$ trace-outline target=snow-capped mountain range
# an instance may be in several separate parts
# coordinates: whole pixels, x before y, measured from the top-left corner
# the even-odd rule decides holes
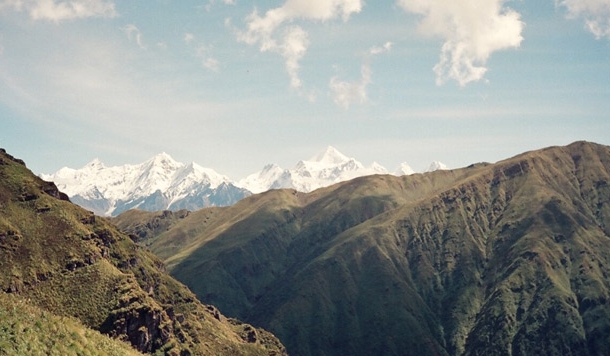
[[[53,174],[40,174],[41,178],[55,182],[60,190],[66,193],[73,202],[100,215],[110,215],[115,216],[126,210],[134,208],[153,211],[186,209],[194,210],[209,206],[224,206],[231,205],[249,195],[279,188],[293,188],[299,191],[306,192],[361,176],[376,174],[390,174],[384,167],[376,163],[366,167],[355,159],[346,156],[330,146],[322,152],[307,160],[301,160],[291,169],[284,169],[275,164],[269,164],[259,171],[237,181],[233,181],[209,168],[203,168],[195,163],[185,164],[175,161],[167,153],[161,153],[140,164],[108,167],[96,159],[79,169],[63,168]],[[399,176],[416,173],[406,163],[402,163],[392,174]],[[448,168],[435,160],[425,172]]]
[[[56,183],[59,189],[67,194],[73,202],[100,215],[117,215],[124,211],[134,208],[153,211],[160,210],[199,209],[206,206],[221,206],[230,205],[252,194],[247,190],[236,186],[226,177],[208,168],[204,168],[194,163],[186,165],[175,161],[167,153],[161,153],[140,164],[108,167],[96,159],[79,169],[63,168],[51,175],[42,174],[41,178]]]
[[[291,169],[284,169],[274,164],[266,165],[262,171],[252,174],[240,180],[236,184],[254,193],[259,193],[270,189],[285,188],[293,188],[298,191],[307,192],[336,183],[352,179],[361,176],[376,174],[388,174],[388,170],[374,162],[370,167],[366,167],[356,159],[347,157],[334,148],[329,146],[322,152],[308,160],[301,160]]]

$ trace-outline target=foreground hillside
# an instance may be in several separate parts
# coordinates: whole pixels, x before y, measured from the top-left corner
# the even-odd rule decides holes
[[[610,348],[610,147],[580,141],[571,145],[526,153],[495,164],[478,164],[462,169],[399,177],[375,176],[360,178],[306,194],[281,189],[246,198],[230,208],[200,210],[167,224],[163,229],[144,231],[152,250],[166,261],[172,275],[189,286],[202,301],[218,305],[224,312],[273,331],[294,355],[607,355]],[[146,224],[146,217],[139,215],[140,223],[131,226]]]
[[[0,293],[0,355],[45,355],[54,356],[77,355],[102,355],[125,356],[143,355],[126,343],[111,338],[86,327],[76,319],[57,316],[34,306],[11,294],[5,293]]]
[[[22,162],[0,150],[0,314],[2,318],[0,334],[0,354],[126,354],[129,345],[140,352],[176,355],[226,354],[231,355],[280,355],[284,353],[283,347],[275,337],[267,332],[225,317],[214,307],[201,304],[189,290],[166,273],[161,261],[135,244],[132,240],[106,221],[69,202],[64,194],[59,192],[53,183],[46,182],[33,175]],[[108,336],[125,342],[118,346]],[[103,336],[88,329],[94,329],[107,336]],[[22,313],[14,313],[17,307]]]

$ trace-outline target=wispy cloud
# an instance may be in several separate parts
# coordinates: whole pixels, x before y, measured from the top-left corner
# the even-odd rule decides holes
[[[201,126],[207,119],[223,112],[223,104],[211,103],[196,95],[187,94],[191,88],[186,80],[158,81],[158,69],[144,59],[137,64],[141,71],[137,78],[133,76],[133,63],[126,63],[125,57],[131,57],[134,49],[116,44],[106,39],[89,37],[80,47],[73,44],[81,38],[65,36],[57,48],[48,53],[36,48],[28,49],[28,66],[7,69],[0,65],[0,88],[3,105],[8,105],[49,127],[65,129],[65,135],[76,135],[75,131],[90,138],[93,132],[110,137],[121,137],[137,145],[147,144],[141,137],[154,137],[163,141],[163,135],[188,135],[193,131],[183,131],[176,125],[168,125],[173,120],[178,120],[191,130]],[[52,55],[55,60],[37,66],[43,54]],[[96,142],[82,143],[87,146]],[[145,58],[150,58],[149,52]]]
[[[186,33],[184,37],[184,41],[188,46],[192,46],[195,50],[195,55],[201,62],[202,67],[214,72],[218,72],[220,67],[220,62],[215,58],[210,55],[211,50],[211,46],[207,46],[203,44],[196,45],[194,42],[195,40],[195,35],[191,33]]]
[[[184,41],[186,44],[190,44],[195,38],[195,35],[192,33],[185,33],[184,36]]]
[[[0,11],[12,10],[20,12],[24,11],[28,13],[33,20],[46,20],[55,22],[92,17],[113,17],[117,16],[114,2],[101,0],[76,0],[66,1],[44,0],[5,0],[0,3]]]
[[[352,82],[339,80],[337,76],[331,78],[329,85],[335,104],[347,110],[353,104],[363,104],[368,100],[367,91],[367,86],[372,82],[372,72],[370,64],[370,57],[386,52],[390,51],[392,44],[391,42],[386,42],[383,46],[373,47],[367,52],[367,55],[361,67],[361,80]]]
[[[570,18],[583,18],[587,29],[598,39],[605,37],[610,38],[610,1],[606,0],[556,0],[555,2],[556,6],[564,6],[567,10],[567,16]]]
[[[208,0],[207,4],[197,7],[203,9],[207,12],[209,12],[213,9],[212,8],[216,2],[216,0]],[[235,5],[235,0],[221,0],[222,3],[226,5]]]
[[[205,58],[202,62],[202,65],[206,68],[212,71],[217,72],[218,72],[219,68],[219,61],[216,59],[211,57],[207,57],[209,58]]]
[[[290,78],[290,87],[299,88],[302,84],[299,75],[299,62],[305,54],[310,44],[308,33],[301,27],[297,25],[285,26],[297,19],[325,21],[341,18],[346,22],[351,14],[360,12],[362,7],[362,0],[287,0],[283,6],[271,9],[261,17],[256,9],[246,18],[247,30],[238,32],[237,37],[239,41],[252,45],[258,44],[261,52],[269,51],[279,54],[284,58],[287,72]],[[277,33],[282,29],[279,39]]]
[[[488,59],[493,52],[500,50],[519,47],[522,40],[522,32],[524,24],[521,20],[520,14],[511,9],[504,6],[505,0],[431,0],[427,1],[415,0],[397,0],[399,5],[406,11],[424,16],[418,27],[423,34],[442,37],[445,41],[442,47],[439,63],[433,67],[437,77],[437,84],[442,84],[448,79],[456,80],[460,86],[483,79],[487,70],[486,65]]]
[[[134,40],[141,49],[145,49],[145,47],[142,40],[142,34],[138,27],[133,24],[129,24],[123,28],[123,31],[127,34],[128,38],[130,41]]]

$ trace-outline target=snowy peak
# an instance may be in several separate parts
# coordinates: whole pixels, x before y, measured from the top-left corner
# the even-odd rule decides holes
[[[41,178],[52,181],[76,203],[100,215],[116,215],[128,209],[137,208],[145,210],[188,209],[194,210],[209,206],[219,206],[230,205],[253,193],[259,193],[272,189],[292,188],[302,192],[307,192],[361,176],[380,174],[388,174],[386,168],[375,162],[368,166],[339,152],[336,148],[329,146],[324,150],[307,160],[301,160],[291,169],[284,169],[276,164],[268,164],[260,171],[249,175],[234,184],[229,178],[209,168],[205,168],[195,163],[185,164],[174,160],[169,154],[162,152],[139,164],[130,164],[108,167],[97,158],[78,169],[65,167],[50,175],[41,174]],[[405,162],[393,174],[399,176],[416,173]],[[425,172],[448,169],[446,165],[435,160]]]
[[[100,170],[107,167],[97,158],[96,158],[90,162],[83,167],[95,171]],[[70,169],[66,167],[64,167],[67,169]]]
[[[212,169],[203,167],[193,162],[179,170],[176,174],[174,181],[182,182],[191,180],[193,184],[197,183],[210,186],[210,188],[216,188],[224,183],[229,183],[229,178],[218,173]]]
[[[376,174],[387,174],[388,172],[386,168],[380,164],[374,161],[370,168]]]
[[[399,167],[395,170],[394,175],[398,176],[409,175],[414,174],[415,172],[406,162],[402,162]]]
[[[277,182],[282,180],[286,175],[290,175],[289,171],[282,168],[275,164],[267,164],[261,171],[251,174],[237,182],[236,185],[246,189],[254,193],[260,193],[270,189],[273,189]]]
[[[292,188],[304,192],[309,192],[316,189],[361,176],[375,174],[387,174],[387,170],[382,166],[377,163],[373,163],[370,167],[366,167],[360,162],[343,154],[333,147],[329,145],[325,150],[307,160],[298,161],[294,168],[289,170],[283,169],[276,165],[267,165],[259,172],[250,175],[244,179],[240,180],[238,185],[255,193],[259,193],[270,189],[285,188]]]
[[[328,165],[335,165],[343,163],[351,159],[344,155],[332,146],[328,146],[325,150],[314,156],[307,161]]]
[[[169,154],[163,152],[156,155],[151,158],[144,163],[145,165],[156,166],[154,167],[174,168],[184,166],[184,164],[178,162],[173,159]]]
[[[233,185],[226,176],[221,175],[212,169],[202,167],[194,163],[187,165],[176,161],[168,154],[163,152],[139,164],[107,167],[100,161],[96,159],[80,169],[63,168],[51,175],[40,175],[43,179],[52,181],[76,203],[101,215],[114,215],[131,208],[139,208],[147,210],[165,210],[173,207],[180,208],[199,209],[207,206],[230,205],[251,193]],[[216,190],[222,185],[222,191]]]
[[[433,161],[428,168],[423,172],[431,172],[439,170],[447,170],[449,169],[448,166],[443,163],[439,161]]]

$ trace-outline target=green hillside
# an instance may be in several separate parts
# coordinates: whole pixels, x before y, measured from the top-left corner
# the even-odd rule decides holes
[[[270,330],[281,339],[293,355],[607,355],[610,351],[610,220],[610,147],[580,141],[571,145],[530,152],[493,164],[478,164],[462,169],[399,177],[375,176],[360,178],[307,194],[286,190],[272,191],[244,199],[228,209],[195,211],[156,236],[149,247],[166,261],[172,275],[190,287],[203,302],[215,304],[226,313]]]
[[[61,318],[69,318],[76,321],[55,339],[53,333],[37,339],[20,328],[33,328],[28,323],[32,321],[37,329],[37,318],[3,324],[3,328],[18,336],[22,341],[1,340],[19,348],[31,338],[33,345],[54,342],[58,350],[68,350],[74,342],[80,349],[80,339],[92,335],[92,331],[78,328],[78,323],[131,345],[137,350],[147,353],[178,355],[226,354],[231,355],[279,355],[285,353],[282,344],[270,333],[225,317],[214,307],[201,304],[187,288],[168,275],[162,262],[139,246],[108,222],[69,202],[66,196],[58,191],[54,184],[43,181],[31,173],[20,160],[14,158],[2,150],[0,154],[0,272],[0,293],[11,293],[10,303],[25,303],[42,311],[31,314]],[[6,305],[2,300],[3,313],[11,313],[10,304]],[[41,328],[48,328],[41,319]]]
[[[127,344],[110,338],[86,327],[76,319],[57,316],[27,303],[22,299],[8,293],[0,293],[0,355],[52,355],[56,356],[73,355],[92,355],[107,356],[142,355]]]

